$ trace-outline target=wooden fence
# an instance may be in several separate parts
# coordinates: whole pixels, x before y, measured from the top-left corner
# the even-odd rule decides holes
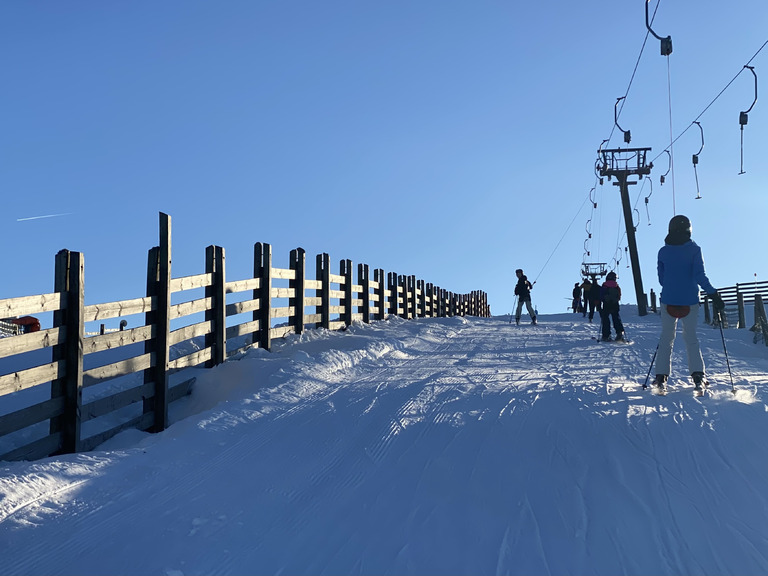
[[[764,300],[768,298],[768,281],[737,284],[731,287],[719,288],[718,292],[721,296],[725,304],[725,313],[722,318],[723,327],[735,326],[737,328],[747,328],[746,311],[746,302],[754,301],[754,321],[750,329],[756,333],[755,341],[762,339],[768,346],[768,323],[765,318]],[[701,291],[700,296],[705,312],[705,322],[717,326],[717,319],[712,308],[712,303],[705,293]]]
[[[462,315],[491,316],[486,294],[480,291],[459,295],[418,279],[358,264],[356,281],[351,260],[341,260],[338,274],[332,273],[328,254],[317,255],[315,277],[307,277],[306,253],[301,247],[290,252],[288,269],[273,267],[271,245],[258,242],[254,248],[254,277],[230,282],[225,276],[225,250],[215,245],[206,248],[206,268],[203,274],[171,278],[171,217],[160,213],[160,246],[149,250],[146,295],[139,298],[102,304],[84,305],[84,258],[81,253],[62,250],[56,255],[54,293],[0,300],[0,317],[53,313],[52,328],[0,339],[0,361],[11,359],[12,372],[0,375],[0,397],[30,389],[45,392],[42,400],[0,416],[0,440],[26,429],[23,445],[0,451],[0,460],[36,459],[54,454],[87,451],[127,428],[159,432],[168,426],[168,404],[189,393],[192,380],[170,383],[170,376],[184,368],[203,365],[209,367],[225,362],[226,358],[252,345],[270,350],[272,339],[291,333],[300,334],[309,326],[337,330],[357,321],[369,322],[393,315],[408,319]],[[85,323],[143,314],[144,326],[91,336],[86,335]],[[130,375],[138,378],[139,382],[83,401],[83,390]],[[130,408],[133,412],[124,420],[90,435],[82,433],[84,423]],[[118,361],[84,369],[84,362],[104,351],[126,351]],[[174,347],[203,340],[203,347],[171,358]],[[202,292],[204,296],[172,304],[186,293]],[[21,369],[14,366],[31,355],[35,365]],[[172,330],[171,322],[190,318],[188,325]],[[39,362],[40,351],[50,350],[47,361]],[[228,342],[238,342],[238,348],[228,349]]]

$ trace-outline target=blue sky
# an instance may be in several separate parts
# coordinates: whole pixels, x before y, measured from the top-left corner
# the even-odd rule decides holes
[[[158,211],[173,216],[174,277],[202,272],[205,245],[225,246],[230,279],[250,276],[253,242],[272,243],[276,267],[287,267],[289,250],[301,245],[310,256],[327,251],[335,265],[343,258],[422,278],[454,292],[486,290],[495,315],[512,310],[514,269],[521,267],[536,284],[532,299],[540,312],[563,312],[583,260],[614,263],[628,301],[634,302],[618,189],[606,182],[593,191],[597,211],[587,199],[595,183],[594,164],[601,140],[613,136],[607,147],[623,146],[622,134],[613,128],[615,99],[625,95],[647,33],[643,0],[543,3],[431,1],[166,2],[13,2],[0,5],[0,62],[4,76],[0,99],[0,181],[5,264],[0,299],[52,291],[54,254],[63,247],[85,253],[87,304],[132,298],[143,294],[147,250],[157,243]],[[739,116],[754,100],[754,77],[742,68],[768,40],[768,5],[759,0],[678,4],[667,0],[658,5],[653,27],[656,34],[672,37],[674,50],[669,59],[660,55],[658,39],[648,37],[618,123],[632,134],[632,146],[651,147],[653,194],[646,180],[631,189],[644,287],[658,291],[654,260],[674,212],[689,215],[715,286],[768,279],[764,239],[768,107],[758,98],[744,130],[744,171],[741,175]],[[695,120],[701,121],[705,140],[698,167],[701,200],[697,196],[691,157],[702,146]],[[760,80],[768,69],[767,47],[751,61]],[[674,163],[662,187],[658,179],[666,170],[671,131]]]

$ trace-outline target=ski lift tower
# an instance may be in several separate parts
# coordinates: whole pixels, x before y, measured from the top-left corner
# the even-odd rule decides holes
[[[649,175],[653,166],[652,162],[646,165],[646,155],[652,148],[627,148],[623,149],[613,149],[599,150],[599,172],[601,176],[606,176],[610,181],[613,176],[617,181],[612,183],[620,188],[625,224],[639,315],[643,316],[647,315],[647,300],[644,292],[637,248],[632,212],[628,190],[629,186],[638,184],[636,180],[629,180],[633,176],[638,176],[639,180],[645,175]]]

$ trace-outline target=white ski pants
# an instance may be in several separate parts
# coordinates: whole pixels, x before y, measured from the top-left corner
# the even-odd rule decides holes
[[[662,329],[655,364],[655,374],[671,375],[671,359],[678,320],[682,325],[683,338],[686,348],[689,370],[691,374],[695,372],[704,372],[704,363],[697,336],[699,305],[691,305],[689,314],[683,318],[679,319],[668,314],[666,305],[662,303],[661,308],[661,317]]]

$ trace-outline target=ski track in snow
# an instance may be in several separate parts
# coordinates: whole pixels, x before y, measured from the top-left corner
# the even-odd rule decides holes
[[[668,395],[661,398],[641,389],[658,336],[657,318],[625,319],[633,345],[598,343],[591,339],[597,327],[571,315],[544,316],[539,326],[509,325],[506,318],[398,320],[354,326],[345,333],[312,332],[277,343],[272,354],[255,349],[224,365],[198,374],[194,393],[176,409],[177,421],[161,435],[127,432],[93,452],[0,466],[0,550],[4,574],[427,574],[681,574],[755,574],[768,572],[767,408],[763,400],[768,362],[761,349],[737,339],[728,345],[740,392],[732,395],[719,335],[702,328],[700,338],[714,384],[705,398],[694,398],[683,377],[673,377]],[[672,370],[685,376],[684,354],[678,341]]]

